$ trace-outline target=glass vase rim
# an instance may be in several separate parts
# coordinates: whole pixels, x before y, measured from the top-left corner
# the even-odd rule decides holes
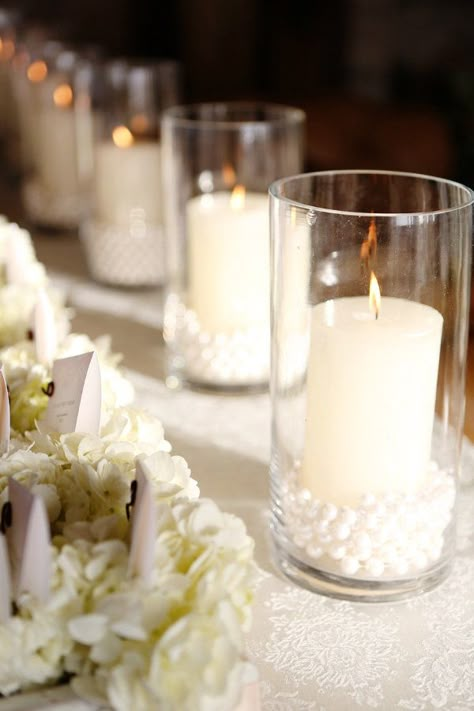
[[[306,119],[306,114],[304,110],[298,107],[277,102],[261,100],[233,100],[227,101],[194,102],[187,104],[181,104],[167,108],[163,113],[163,121],[172,121],[174,125],[182,128],[223,129],[235,130],[245,127],[279,126],[290,125],[302,125]],[[193,117],[188,116],[188,112],[206,109],[214,109],[218,107],[226,108],[234,110],[252,110],[256,111],[264,109],[269,109],[275,111],[275,116],[262,119],[251,118],[247,119],[234,119],[224,118],[220,119]]]
[[[359,217],[379,217],[394,218],[398,216],[414,216],[425,217],[450,213],[465,209],[474,205],[474,190],[467,186],[457,181],[427,174],[405,171],[370,169],[339,169],[335,170],[314,171],[286,176],[274,181],[269,185],[268,192],[271,197],[292,206],[306,211],[320,212],[329,214]],[[387,175],[399,177],[406,177],[448,185],[463,190],[470,197],[464,203],[436,210],[384,212],[359,210],[355,211],[323,207],[311,204],[307,204],[280,194],[278,190],[284,184],[296,179],[306,179],[333,175]]]

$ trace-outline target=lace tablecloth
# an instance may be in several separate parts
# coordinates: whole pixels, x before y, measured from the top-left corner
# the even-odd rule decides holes
[[[162,384],[135,374],[132,378],[136,384],[140,402],[161,417],[169,437],[176,449],[188,459],[205,495],[213,495],[222,506],[244,518],[257,544],[257,557],[261,570],[257,593],[253,629],[248,639],[248,653],[260,671],[263,710],[271,711],[345,711],[351,709],[385,709],[472,711],[474,707],[474,490],[462,489],[459,508],[457,554],[450,577],[434,591],[407,601],[390,604],[360,604],[329,599],[306,591],[281,578],[270,562],[267,536],[269,431],[270,406],[267,395],[240,398],[203,395],[186,391],[171,393]],[[464,467],[472,467],[474,447],[467,439],[464,443]]]

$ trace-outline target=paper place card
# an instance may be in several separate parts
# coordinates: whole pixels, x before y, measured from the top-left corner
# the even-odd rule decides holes
[[[44,421],[51,429],[60,433],[81,432],[97,435],[99,433],[101,413],[101,377],[97,354],[93,351],[81,355],[55,360],[53,364],[53,386]]]
[[[8,388],[5,377],[3,365],[0,363],[0,455],[8,451],[10,439],[10,408]]]
[[[139,575],[145,582],[149,582],[154,565],[154,558],[157,533],[157,513],[151,484],[143,470],[139,456],[136,460],[136,481],[135,500],[132,507],[131,520],[130,548],[128,572],[130,576]]]
[[[57,350],[57,332],[53,306],[45,289],[39,289],[33,315],[33,329],[36,357],[39,363],[49,364],[53,361]]]
[[[0,624],[5,622],[11,617],[11,586],[10,565],[7,544],[4,534],[0,534]]]
[[[43,499],[39,495],[34,495],[27,489],[10,477],[8,483],[9,499],[11,506],[11,525],[6,532],[12,570],[14,590],[16,596],[23,592],[29,592],[42,602],[48,601],[50,589],[51,565],[51,541],[49,520]]]

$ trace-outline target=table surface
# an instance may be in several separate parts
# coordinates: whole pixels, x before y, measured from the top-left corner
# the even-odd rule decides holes
[[[45,263],[55,282],[65,288],[75,311],[72,330],[86,332],[92,337],[110,333],[114,351],[121,352],[137,391],[137,402],[161,418],[174,451],[187,459],[204,496],[211,496],[221,507],[242,517],[255,541],[259,571],[253,628],[248,638],[248,653],[259,669],[263,709],[275,711],[341,711],[374,709],[424,711],[439,708],[455,711],[471,711],[474,707],[474,489],[465,488],[460,498],[457,556],[450,577],[434,591],[399,604],[358,604],[329,599],[300,589],[279,575],[271,562],[268,534],[268,461],[270,441],[270,407],[268,394],[235,397],[169,390],[164,385],[164,346],[161,332],[162,296],[160,289],[126,291],[102,287],[89,281],[81,247],[76,236],[33,233],[39,259]],[[82,709],[88,706],[70,700],[66,689],[8,700],[0,704],[2,711],[48,708]],[[466,435],[474,439],[474,338],[470,337],[466,397]],[[464,467],[474,472],[474,448],[466,438],[464,445]],[[14,211],[15,201],[3,206],[0,199],[0,211],[25,226]]]

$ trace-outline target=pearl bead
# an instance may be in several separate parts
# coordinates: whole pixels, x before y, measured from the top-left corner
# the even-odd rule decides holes
[[[405,575],[408,571],[408,564],[406,560],[402,558],[400,558],[395,567],[395,572],[399,575]]]
[[[334,559],[335,560],[340,560],[345,556],[346,552],[346,547],[343,545],[341,545],[336,544],[330,547],[329,553],[330,557]]]
[[[333,521],[337,517],[338,511],[337,507],[331,503],[326,503],[322,508],[321,515],[324,520],[329,521]]]
[[[366,563],[366,569],[370,575],[376,577],[380,577],[383,573],[385,567],[383,561],[377,558],[370,558]]]
[[[369,507],[373,506],[376,502],[376,498],[373,494],[369,493],[367,493],[362,496],[361,501],[361,505],[364,507]]]
[[[349,508],[344,508],[341,512],[339,519],[341,523],[351,527],[357,520],[357,515],[354,510]]]
[[[341,566],[342,572],[346,575],[354,575],[359,569],[359,562],[355,557],[351,556],[345,556],[341,562]]]
[[[323,553],[323,549],[320,547],[314,544],[310,544],[306,547],[306,551],[310,557],[316,559],[320,558]]]
[[[350,536],[351,530],[349,526],[345,524],[341,523],[342,524],[338,524],[335,528],[335,535],[336,539],[341,540],[345,540]]]

